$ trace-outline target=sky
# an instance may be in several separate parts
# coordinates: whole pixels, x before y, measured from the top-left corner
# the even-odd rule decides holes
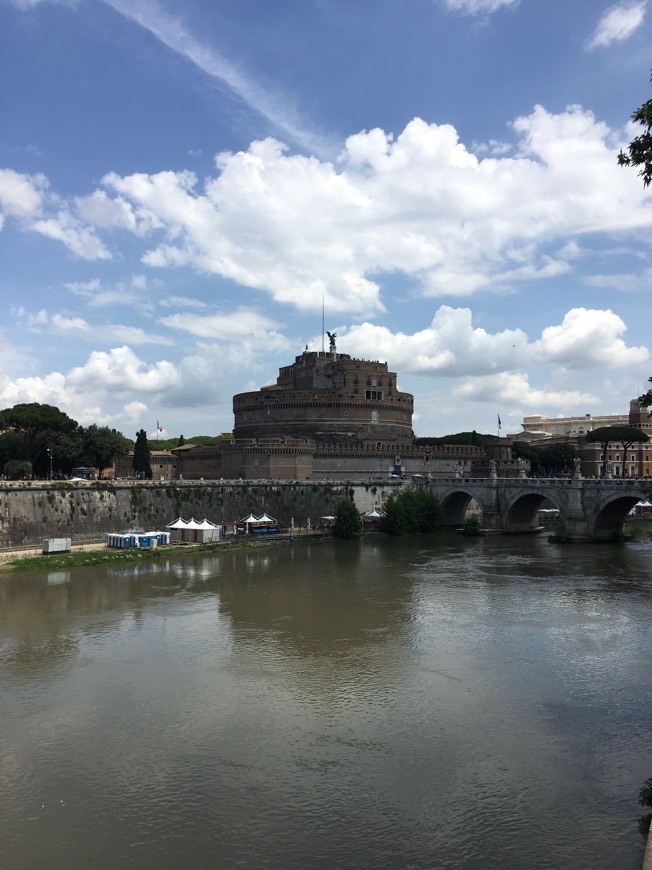
[[[652,196],[633,167],[618,167],[617,154],[639,131],[630,114],[650,97],[652,0],[604,3],[599,0],[84,0],[0,0],[0,409],[31,401],[54,405],[83,425],[111,426],[132,438],[143,428],[151,438],[220,434],[233,428],[232,395],[275,382],[279,370],[304,351],[329,348],[322,331],[336,332],[338,352],[387,363],[402,390],[414,394],[414,434],[434,436],[469,430],[503,435],[520,431],[523,417],[620,414],[650,385]]]

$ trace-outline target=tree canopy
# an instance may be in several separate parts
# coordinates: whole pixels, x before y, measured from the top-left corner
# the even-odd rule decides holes
[[[335,520],[333,530],[334,536],[343,539],[349,539],[359,537],[361,526],[360,514],[354,502],[349,499],[343,499],[337,503],[335,510]]]
[[[74,441],[79,429],[79,424],[57,408],[46,404],[29,403],[16,405],[11,408],[0,411],[0,429],[17,433],[20,439],[19,446],[21,455],[13,458],[26,460],[32,463],[50,446],[61,455],[68,455],[75,445]]]
[[[641,430],[627,426],[620,426],[616,425],[597,428],[587,433],[585,437],[587,442],[591,443],[598,442],[602,444],[614,442],[619,442],[624,444],[643,443],[649,440],[648,435]]]
[[[574,445],[567,443],[563,443],[537,446],[521,441],[517,441],[512,444],[512,456],[516,459],[521,458],[529,460],[532,476],[541,477],[552,477],[570,473],[573,469],[576,453]]]
[[[638,401],[642,407],[650,407],[652,404],[652,389],[649,389],[647,392],[640,396],[639,395]],[[652,383],[652,377],[648,378],[648,382]]]
[[[415,439],[415,443],[420,446],[441,445],[449,444],[471,446],[483,446],[488,438],[496,437],[480,434],[474,430],[470,432],[463,432],[442,436],[420,436]]]
[[[123,435],[116,430],[108,427],[99,427],[95,424],[91,424],[84,432],[82,438],[83,454],[82,459],[84,464],[97,468],[101,478],[104,470],[111,466],[114,458],[127,455],[133,447],[133,443]]]
[[[380,528],[387,534],[397,536],[405,533],[426,532],[432,532],[442,528],[445,522],[444,510],[437,496],[429,492],[407,490],[395,496],[390,496],[385,503]]]
[[[147,437],[146,431],[142,429],[137,432],[132,464],[137,475],[147,479],[152,479],[153,475],[151,464],[151,454]]]
[[[7,476],[15,474],[18,467],[22,477],[49,477],[51,472],[56,477],[70,474],[74,466],[84,465],[97,468],[100,473],[111,465],[114,457],[125,455],[133,448],[133,442],[117,430],[92,424],[86,429],[58,408],[50,405],[37,403],[24,403],[0,411],[0,471]],[[25,472],[26,465],[12,465],[8,463],[29,463],[29,473]]]
[[[640,167],[639,175],[643,180],[644,187],[648,187],[652,179],[652,100],[648,100],[632,113],[631,119],[643,127],[643,132],[634,138],[629,144],[626,151],[621,150],[618,155],[618,162],[620,166]]]

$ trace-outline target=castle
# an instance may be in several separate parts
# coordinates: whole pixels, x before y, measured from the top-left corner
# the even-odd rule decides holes
[[[515,475],[518,469],[506,440],[495,438],[490,446],[442,445],[425,447],[417,445],[412,428],[413,396],[398,389],[396,373],[389,370],[386,362],[357,359],[337,351],[335,334],[329,333],[330,350],[317,352],[306,349],[290,365],[281,367],[275,384],[233,396],[234,437],[213,448],[187,444],[169,451],[151,453],[154,478],[276,480],[357,480],[409,475],[418,477],[487,476],[490,460],[498,461],[500,474]],[[130,476],[125,462],[124,476]]]

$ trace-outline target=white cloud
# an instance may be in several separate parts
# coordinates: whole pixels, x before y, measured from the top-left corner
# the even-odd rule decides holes
[[[69,282],[64,285],[73,295],[84,300],[90,308],[101,308],[105,307],[118,308],[126,305],[129,309],[148,314],[153,313],[155,307],[148,294],[151,286],[157,287],[157,281],[147,281],[142,275],[133,275],[129,281],[119,282],[111,286],[104,286],[98,277],[87,281]]]
[[[445,0],[446,5],[450,10],[457,11],[473,15],[492,13],[502,8],[518,5],[519,0]]]
[[[143,236],[155,229],[159,228],[163,225],[152,213],[144,209],[134,209],[130,203],[119,197],[110,198],[104,190],[96,190],[88,197],[76,197],[74,201],[77,214],[85,221],[97,228],[107,230],[126,229],[138,236]]]
[[[574,269],[581,234],[651,229],[648,195],[633,175],[622,172],[614,158],[618,147],[611,130],[577,105],[554,115],[539,106],[513,123],[516,145],[513,155],[481,157],[465,148],[452,126],[429,124],[414,118],[397,138],[378,129],[355,134],[348,139],[338,165],[290,153],[274,139],[253,143],[247,151],[217,155],[218,175],[200,183],[194,173],[186,171],[122,176],[110,172],[103,180],[103,189],[64,205],[41,176],[27,176],[8,170],[0,171],[0,213],[19,221],[22,228],[54,237],[84,259],[106,259],[111,255],[88,222],[96,222],[98,230],[126,232],[155,242],[141,257],[152,268],[190,267],[269,294],[276,301],[306,311],[318,311],[324,301],[329,311],[363,319],[384,312],[381,290],[384,275],[399,275],[409,282],[411,293],[426,296],[467,296],[484,289],[503,292],[537,280],[559,276]],[[103,287],[98,281],[69,283],[68,288],[97,307],[127,302],[151,314],[154,305],[147,297],[148,282],[139,274],[128,284]]]
[[[423,385],[417,404],[418,421],[423,434],[465,428],[454,420],[464,417],[477,419],[472,403],[492,404],[510,413],[514,426],[519,413],[575,413],[578,407],[596,407],[605,395],[576,387],[576,371],[582,368],[589,383],[592,369],[601,371],[607,358],[610,370],[645,369],[651,355],[645,347],[628,347],[623,340],[625,329],[622,319],[610,311],[572,309],[559,324],[544,328],[538,337],[530,338],[522,329],[503,329],[493,333],[474,324],[470,309],[440,306],[428,327],[411,334],[368,323],[348,329],[338,326],[339,344],[354,356],[388,361],[391,369],[399,373],[399,388],[417,393]],[[167,414],[166,426],[173,432],[184,426],[184,411],[192,409],[192,419],[210,419],[218,431],[231,427],[230,401],[232,393],[245,390],[245,372],[253,389],[270,380],[270,354],[286,363],[293,343],[276,331],[272,321],[245,308],[230,314],[207,315],[205,327],[192,315],[172,326],[215,340],[200,342],[175,363],[169,360],[144,361],[128,345],[91,353],[85,363],[64,373],[54,372],[41,377],[0,379],[0,401],[6,407],[17,403],[34,401],[56,405],[86,426],[92,422],[129,427],[150,428],[152,411],[142,409],[155,408],[157,417]],[[69,336],[85,330],[84,321],[70,317],[51,318],[44,309],[32,316],[38,329],[57,329]],[[25,317],[27,312],[19,308],[13,313]],[[451,392],[457,399],[448,407]]]
[[[429,327],[414,334],[393,333],[387,328],[368,323],[353,327],[345,333],[347,346],[353,349],[354,354],[366,358],[389,360],[400,376],[415,374],[454,377],[485,376],[491,373],[513,373],[536,366],[563,366],[576,370],[602,366],[606,358],[611,368],[642,364],[651,358],[646,347],[628,347],[621,337],[627,329],[621,318],[610,311],[573,309],[566,314],[561,324],[545,328],[538,339],[531,341],[522,329],[505,330],[492,334],[472,324],[471,309],[440,306]]]
[[[108,250],[92,231],[78,224],[77,220],[68,212],[63,210],[52,216],[32,221],[29,228],[36,232],[55,240],[60,241],[73,253],[83,259],[94,260],[101,260],[110,259],[110,254]]]
[[[70,335],[74,333],[88,333],[90,326],[84,319],[76,316],[69,317],[56,313],[51,316],[51,323],[54,330],[60,334],[66,335]]]
[[[180,308],[187,312],[188,309],[203,310],[208,310],[208,304],[199,299],[186,296],[181,296],[173,295],[165,297],[159,299],[159,306],[162,308]]]
[[[533,346],[535,360],[545,364],[561,364],[574,368],[598,367],[602,364],[606,364],[611,368],[644,363],[651,357],[646,347],[627,347],[621,336],[626,330],[626,326],[620,317],[609,310],[597,311],[578,308],[570,311],[566,314],[561,324],[544,328],[540,339]]]
[[[5,376],[0,376],[0,404],[3,408],[10,407],[16,404],[36,402],[44,404],[51,404],[57,407],[65,408],[70,406],[71,395],[67,385],[65,376],[58,372],[53,372],[43,377],[23,377],[12,380]]]
[[[68,373],[67,382],[72,386],[78,388],[102,389],[115,392],[126,390],[146,394],[150,393],[157,394],[179,385],[179,376],[176,366],[171,362],[164,360],[148,365],[138,358],[129,347],[123,346],[106,352],[94,351],[84,366],[75,367]]]
[[[178,420],[189,407],[204,414],[214,418],[216,405],[226,399],[230,402],[231,394],[224,396],[225,378],[234,374],[241,376],[242,371],[255,372],[260,359],[268,355],[259,340],[248,345],[243,341],[237,342],[225,352],[225,344],[200,344],[178,362],[163,360],[147,362],[139,358],[129,346],[115,347],[106,352],[96,351],[91,353],[84,364],[74,367],[67,372],[52,372],[44,376],[20,377],[13,380],[6,375],[0,375],[0,407],[10,407],[18,403],[37,402],[57,406],[83,425],[94,423],[124,427],[129,434],[134,425],[147,428],[151,425],[151,407],[158,408],[158,417],[166,408],[171,426],[172,413]],[[229,421],[222,423],[222,428],[232,425]]]
[[[590,49],[608,46],[615,42],[621,42],[629,38],[642,24],[645,16],[646,2],[642,0],[642,2],[626,3],[621,3],[606,10],[601,17],[591,38],[587,44]]]
[[[411,281],[411,291],[426,296],[466,296],[483,289],[504,291],[537,280],[561,275],[573,269],[580,235],[652,228],[652,217],[646,205],[648,196],[634,177],[622,172],[615,160],[617,148],[612,130],[576,105],[554,115],[539,106],[512,124],[517,141],[514,155],[480,157],[465,148],[453,127],[412,120],[397,138],[378,129],[354,135],[348,138],[338,166],[288,152],[276,141],[254,142],[247,151],[218,155],[218,175],[200,184],[193,172],[164,172],[123,177],[110,172],[102,182],[121,205],[151,216],[147,223],[156,238],[155,225],[166,228],[162,238],[144,254],[143,261],[153,268],[191,267],[270,294],[275,301],[309,311],[320,310],[323,298],[329,311],[364,318],[385,310],[380,296],[383,274],[401,274]],[[133,230],[139,236],[144,223]]]
[[[248,337],[252,339],[268,337],[273,333],[277,333],[277,324],[270,319],[251,309],[240,308],[233,312],[227,313],[196,314],[192,313],[182,313],[171,315],[161,318],[161,322],[172,328],[185,331],[202,338],[225,339],[231,341],[235,338]]]
[[[137,401],[133,401],[126,404],[122,409],[125,420],[135,423],[144,418],[148,412],[148,408],[145,403]]]
[[[536,409],[544,413],[548,409],[553,408],[557,411],[561,408],[571,409],[586,405],[595,405],[599,403],[599,398],[589,393],[576,390],[561,391],[544,387],[534,388],[529,382],[527,375],[520,373],[502,373],[497,375],[474,378],[466,381],[454,390],[455,395],[467,401],[484,402],[490,401],[498,407],[519,407],[531,412]]]
[[[641,293],[652,290],[652,267],[648,267],[639,272],[622,273],[618,273],[603,275],[595,274],[584,278],[584,283],[588,286],[613,289],[623,292]]]
[[[48,187],[47,179],[42,175],[30,176],[18,173],[10,169],[0,169],[0,218],[9,216],[24,220],[40,216],[43,205],[43,193]]]
[[[91,260],[111,258],[109,252],[93,231],[72,212],[50,189],[48,180],[40,174],[34,176],[18,173],[10,169],[0,169],[0,230],[4,225],[5,219],[9,217],[16,219],[23,230],[35,232],[61,242],[73,253],[81,258]]]
[[[121,324],[104,323],[94,326],[82,317],[58,313],[51,314],[44,308],[35,313],[30,313],[22,306],[11,310],[12,315],[19,320],[27,331],[45,334],[45,333],[76,340],[91,342],[95,344],[109,344],[119,342],[132,345],[156,344],[161,345],[173,345],[172,340],[162,336],[145,332],[142,328]]]

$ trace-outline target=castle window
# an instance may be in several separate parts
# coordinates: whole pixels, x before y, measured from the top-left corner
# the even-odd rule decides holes
[[[383,391],[379,390],[367,389],[365,396],[367,400],[372,400],[383,401]]]

